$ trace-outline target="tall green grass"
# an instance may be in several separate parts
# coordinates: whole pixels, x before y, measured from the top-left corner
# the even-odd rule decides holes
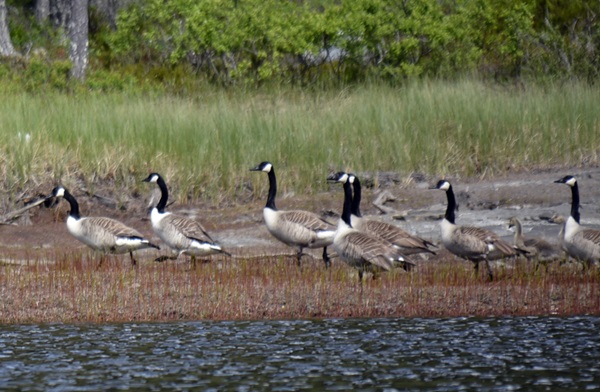
[[[461,82],[430,81],[413,83],[401,88],[382,86],[362,86],[339,91],[313,92],[294,90],[239,92],[207,90],[202,96],[187,98],[121,95],[54,95],[8,94],[0,102],[0,141],[4,147],[0,164],[4,189],[16,194],[34,184],[63,182],[68,186],[77,182],[92,188],[102,181],[110,181],[119,192],[135,193],[143,188],[139,181],[151,171],[161,172],[174,189],[174,196],[183,199],[205,198],[215,201],[248,197],[248,184],[265,187],[265,179],[247,172],[250,167],[264,160],[271,160],[280,174],[280,187],[283,191],[314,192],[326,188],[324,179],[330,170],[422,172],[434,175],[486,176],[535,167],[596,163],[600,162],[600,90],[583,84],[545,86],[505,87],[466,80]],[[31,141],[26,142],[24,134],[31,134]]]

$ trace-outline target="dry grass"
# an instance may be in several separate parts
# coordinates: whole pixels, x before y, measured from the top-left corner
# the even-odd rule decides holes
[[[408,274],[401,271],[385,274],[376,280],[366,280],[361,291],[355,272],[336,259],[329,271],[323,268],[321,261],[307,259],[300,270],[288,257],[265,257],[258,259],[216,259],[192,269],[189,262],[156,263],[141,260],[136,269],[132,268],[127,257],[111,257],[98,269],[96,259],[90,255],[67,255],[54,253],[45,256],[56,261],[45,262],[32,258],[22,264],[3,264],[0,276],[0,322],[5,323],[165,321],[178,320],[223,320],[367,317],[431,317],[529,315],[563,315],[600,314],[600,269],[583,270],[578,264],[552,265],[546,270],[527,263],[510,263],[504,266],[495,266],[496,282],[488,283],[483,277],[474,277],[470,263],[456,260],[422,262],[416,272]]]

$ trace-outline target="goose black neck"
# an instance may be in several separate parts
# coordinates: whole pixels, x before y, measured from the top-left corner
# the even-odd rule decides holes
[[[572,194],[572,198],[571,215],[576,222],[579,223],[580,221],[579,206],[580,202],[579,197],[578,185],[576,182],[571,188]]]
[[[266,208],[269,208],[273,210],[277,210],[275,203],[275,199],[277,191],[277,187],[276,178],[274,170],[274,168],[270,168],[272,169],[268,172],[269,184],[269,189],[267,201],[266,206]]]
[[[80,219],[79,205],[74,196],[71,194],[65,189],[63,195],[64,199],[68,201],[70,205],[70,209],[69,215],[77,220]]]
[[[447,198],[448,204],[445,214],[445,219],[449,221],[450,223],[455,224],[455,218],[456,202],[452,187],[451,185],[446,191]]]
[[[354,193],[352,201],[352,206],[351,213],[356,216],[358,217],[362,216],[360,211],[361,193],[361,185],[359,179],[356,177],[354,177],[353,187]]]
[[[159,186],[161,193],[161,197],[156,207],[159,213],[164,213],[167,204],[168,198],[168,189],[165,182],[162,177],[159,177],[157,181],[157,185]]]
[[[344,201],[342,215],[342,219],[348,226],[352,227],[351,222],[352,197],[352,191],[351,184],[347,181],[343,184],[344,194]]]

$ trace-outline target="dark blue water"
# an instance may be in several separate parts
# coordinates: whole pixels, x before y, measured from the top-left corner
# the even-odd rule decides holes
[[[231,391],[354,390],[391,391],[396,390],[471,391],[600,390],[600,317],[575,317],[574,318],[400,319],[297,321],[212,322],[90,325],[37,325],[0,327],[0,390],[82,391],[87,390],[226,390]]]

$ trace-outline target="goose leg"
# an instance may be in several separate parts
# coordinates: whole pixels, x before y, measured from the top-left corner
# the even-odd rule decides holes
[[[301,258],[303,254],[303,247],[300,246],[296,256],[297,258],[297,266],[300,267],[301,267]]]
[[[478,277],[479,275],[479,261],[473,261],[474,265],[475,277]]]
[[[327,253],[327,247],[324,247],[323,250],[323,255],[322,255],[324,263],[325,263],[325,267],[326,269],[330,267],[331,263],[330,258]]]
[[[195,255],[191,255],[192,268],[195,270],[196,268],[196,257]]]
[[[360,298],[362,298],[363,290],[363,275],[364,273],[362,269],[361,268],[358,272],[359,283],[360,289]]]
[[[412,263],[404,261],[402,264],[402,268],[407,272],[411,272],[413,269],[414,266],[416,266]]]
[[[133,256],[133,255],[132,251],[128,252],[130,253],[131,262],[133,267],[135,267],[137,265],[137,261],[136,260]]]
[[[104,261],[105,256],[103,255],[101,255],[100,260],[96,268],[97,271],[100,268]]]
[[[489,262],[486,257],[485,262],[488,274],[489,280],[489,281],[493,281],[493,275]]]

